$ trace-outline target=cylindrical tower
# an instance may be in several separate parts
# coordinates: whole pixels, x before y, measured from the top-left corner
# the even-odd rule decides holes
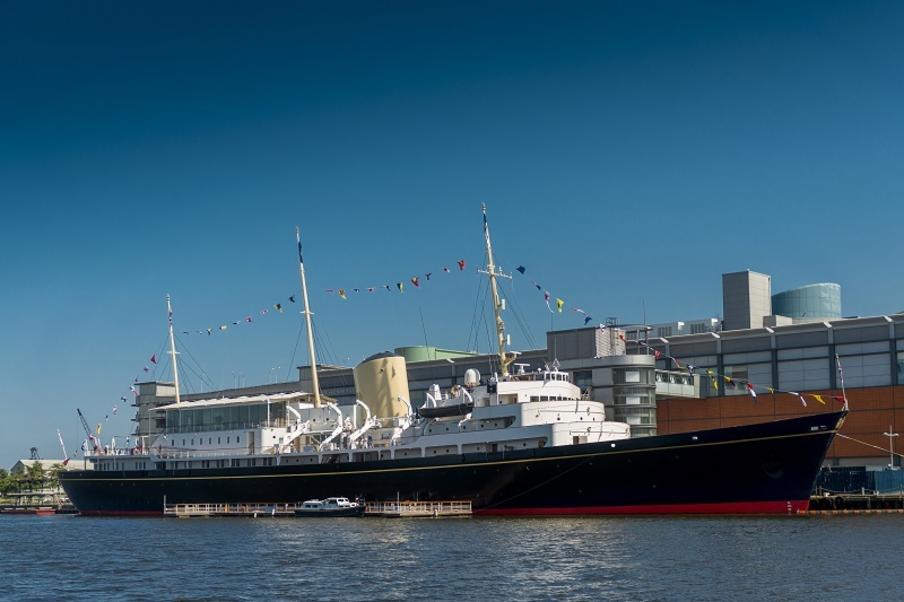
[[[354,368],[354,377],[357,397],[369,407],[373,416],[379,418],[402,417],[407,415],[408,411],[407,406],[399,400],[399,396],[409,401],[409,389],[405,359],[401,356],[388,352],[383,352],[369,357]]]
[[[807,285],[778,293],[772,296],[772,310],[774,314],[790,317],[796,322],[820,321],[838,319],[842,318],[841,295],[841,286],[836,283],[826,282]]]

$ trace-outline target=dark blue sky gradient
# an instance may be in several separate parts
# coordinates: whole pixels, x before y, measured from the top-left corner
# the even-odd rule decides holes
[[[749,267],[772,274],[775,291],[825,279],[843,284],[845,314],[874,314],[904,310],[902,214],[904,115],[904,7],[898,2],[730,3],[622,2],[519,3],[418,2],[244,3],[0,2],[0,162],[3,346],[0,356],[0,464],[8,466],[36,443],[46,456],[58,456],[53,430],[62,427],[72,447],[81,439],[74,407],[82,407],[94,422],[108,412],[165,337],[164,293],[173,293],[178,329],[198,329],[241,318],[295,293],[294,224],[302,225],[315,310],[330,360],[353,363],[382,348],[422,343],[421,310],[431,345],[467,346],[478,281],[472,272],[434,279],[420,290],[342,301],[322,289],[376,286],[432,271],[463,257],[472,265],[482,257],[479,202],[487,201],[500,263],[511,269],[520,264],[555,294],[603,319],[640,320],[644,303],[649,321],[702,318],[721,312],[720,273]],[[300,320],[288,312],[215,337],[186,337],[185,344],[218,386],[232,385],[239,371],[248,385],[287,376]],[[509,297],[530,328],[526,334],[510,319],[516,349],[543,342],[550,320],[541,298],[523,278]],[[127,433],[130,409],[123,410],[104,433]],[[579,315],[567,312],[554,318],[554,327],[579,326]],[[302,344],[293,363],[305,361]]]

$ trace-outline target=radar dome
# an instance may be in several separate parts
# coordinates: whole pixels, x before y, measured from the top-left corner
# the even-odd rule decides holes
[[[469,388],[473,388],[479,385],[480,381],[480,374],[478,370],[471,368],[465,371],[464,378],[464,382],[465,386]]]

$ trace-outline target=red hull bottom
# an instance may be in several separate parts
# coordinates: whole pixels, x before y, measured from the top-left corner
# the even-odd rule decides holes
[[[736,515],[790,515],[808,511],[809,499],[804,500],[747,502],[636,505],[622,506],[599,506],[536,508],[489,508],[476,510],[474,515],[489,516],[553,516],[576,515]]]

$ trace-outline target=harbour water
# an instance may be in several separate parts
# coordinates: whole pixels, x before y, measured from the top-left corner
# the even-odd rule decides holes
[[[904,534],[904,520],[901,516],[742,518],[350,519],[102,519],[67,516],[0,516],[0,554],[6,579],[0,595],[3,600],[184,600],[188,601],[373,600],[752,600],[756,599],[899,600],[904,593],[897,560]]]

